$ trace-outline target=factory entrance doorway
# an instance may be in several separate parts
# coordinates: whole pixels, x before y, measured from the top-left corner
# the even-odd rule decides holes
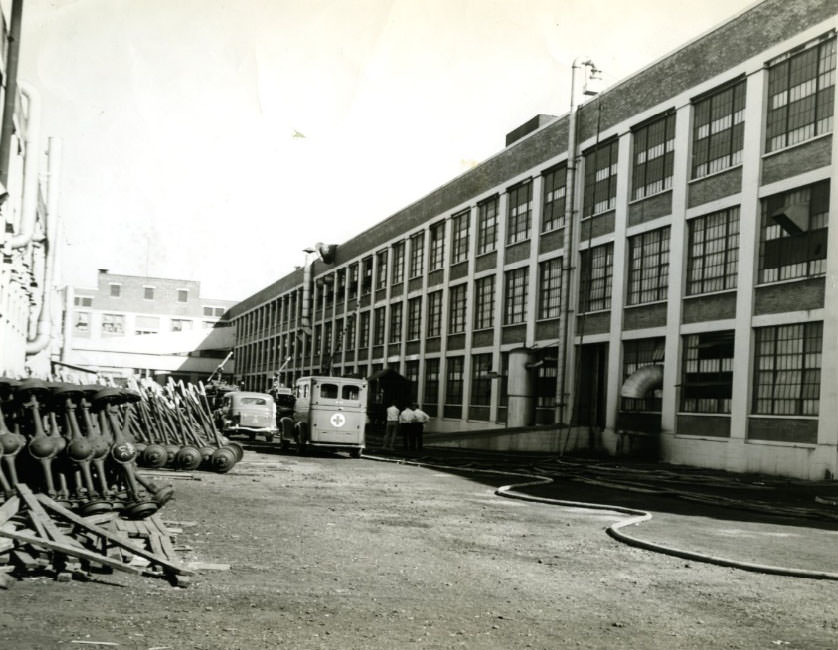
[[[604,428],[606,419],[606,403],[608,343],[595,343],[582,345],[577,347],[576,397],[575,424],[597,428]]]

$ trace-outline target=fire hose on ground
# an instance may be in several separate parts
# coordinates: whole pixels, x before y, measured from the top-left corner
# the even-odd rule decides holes
[[[365,459],[443,470],[463,471],[504,476],[513,476],[528,479],[524,482],[508,484],[494,490],[495,495],[507,498],[558,506],[606,511],[629,515],[629,518],[610,525],[606,529],[607,535],[620,542],[635,547],[666,555],[714,565],[759,573],[790,577],[832,580],[838,580],[838,573],[815,571],[745,562],[682,549],[646,541],[623,532],[624,528],[637,525],[652,519],[652,514],[647,511],[615,505],[555,499],[527,494],[518,490],[523,488],[554,483],[553,479],[544,475],[489,469],[446,465],[401,459],[376,456],[364,454]]]

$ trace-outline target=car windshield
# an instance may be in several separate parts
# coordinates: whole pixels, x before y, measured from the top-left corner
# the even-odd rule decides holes
[[[243,397],[238,401],[242,405],[254,405],[263,406],[267,404],[266,400],[264,398],[254,397]]]

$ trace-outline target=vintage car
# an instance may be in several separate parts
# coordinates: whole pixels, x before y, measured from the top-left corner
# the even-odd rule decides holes
[[[276,424],[276,405],[272,396],[265,393],[237,391],[233,391],[225,394],[222,399],[220,408],[217,412],[217,422],[224,435],[243,433],[248,435],[251,440],[255,440],[257,435],[264,435],[267,442],[272,442],[274,437],[278,432]]]

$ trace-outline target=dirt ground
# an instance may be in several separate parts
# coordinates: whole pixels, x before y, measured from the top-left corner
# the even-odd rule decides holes
[[[0,593],[0,648],[12,650],[68,648],[160,650],[361,649],[380,650],[409,647],[425,649],[472,648],[486,650],[580,648],[636,649],[711,648],[829,650],[838,647],[838,582],[763,575],[660,555],[618,543],[603,532],[620,514],[510,500],[494,496],[492,487],[511,481],[338,455],[299,457],[262,450],[250,450],[230,474],[193,473],[199,480],[172,479],[177,495],[160,513],[164,520],[183,524],[177,539],[184,560],[231,565],[229,570],[200,570],[187,588],[174,587],[164,580],[113,573],[88,581],[59,582],[46,577],[23,579]],[[703,528],[719,523],[712,518],[670,513],[650,523],[683,543]],[[748,547],[753,558],[774,539],[753,523],[737,544]],[[834,530],[811,531],[818,543],[838,542]],[[806,524],[789,527],[804,548],[809,539]],[[746,524],[724,522],[726,531],[745,530]]]

